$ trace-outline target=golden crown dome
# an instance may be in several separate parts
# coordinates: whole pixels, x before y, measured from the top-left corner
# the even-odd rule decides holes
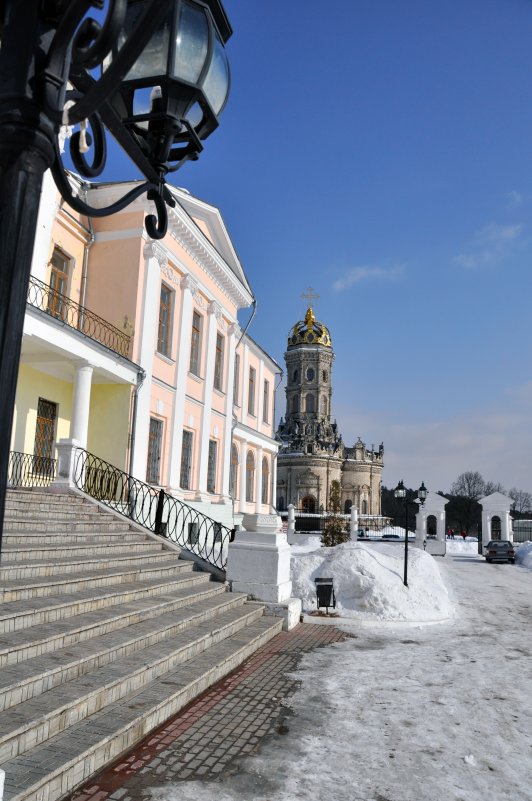
[[[315,316],[311,307],[309,307],[303,321],[298,321],[289,333],[288,340],[288,347],[290,347],[307,344],[312,345],[319,344],[326,347],[332,347],[330,332],[324,324],[316,320]]]

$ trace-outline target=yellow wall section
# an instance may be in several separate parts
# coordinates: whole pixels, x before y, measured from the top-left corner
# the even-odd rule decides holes
[[[39,397],[58,404],[58,417],[56,431],[56,440],[69,437],[73,387],[72,383],[60,380],[26,365],[22,364],[19,370],[14,419],[11,440],[11,450],[27,453],[33,453],[34,449],[37,409]]]
[[[87,450],[92,453],[119,468],[125,470],[127,465],[129,422],[131,399],[131,389],[128,385],[106,384],[92,384]]]

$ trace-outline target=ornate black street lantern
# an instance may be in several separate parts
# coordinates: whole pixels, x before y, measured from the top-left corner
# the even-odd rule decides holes
[[[152,238],[163,238],[167,229],[167,206],[176,204],[165,184],[166,175],[200,154],[203,142],[217,126],[229,92],[229,71],[224,46],[232,32],[221,0],[0,0],[0,542],[10,437],[25,308],[43,174],[50,167],[61,194],[74,209],[85,215],[99,217],[118,212],[145,192],[155,205],[156,214],[146,216],[146,230]],[[62,162],[59,138],[62,125],[78,127],[70,138],[70,154],[79,175],[92,181],[102,173],[106,163],[106,128],[119,143],[146,179],[117,202],[105,208],[92,208],[80,197],[74,195]]]
[[[394,492],[395,499],[396,498],[404,501],[405,509],[405,537],[404,560],[404,575],[403,582],[404,586],[408,586],[408,508],[408,504],[411,503],[407,498],[407,491],[402,480],[400,480]],[[427,498],[427,490],[423,481],[418,491],[418,498],[422,506]]]

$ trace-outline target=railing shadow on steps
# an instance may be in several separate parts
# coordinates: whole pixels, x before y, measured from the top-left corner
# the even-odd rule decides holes
[[[160,489],[145,483],[83,449],[77,448],[75,458],[73,479],[76,487],[96,500],[154,533],[162,536],[220,570],[226,570],[228,544],[234,539],[235,530],[227,527]]]

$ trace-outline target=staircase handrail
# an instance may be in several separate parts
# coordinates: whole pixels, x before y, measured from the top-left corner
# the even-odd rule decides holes
[[[7,481],[8,487],[17,488],[48,487],[54,480],[56,476],[57,466],[57,460],[39,455],[15,451],[10,451],[9,455]]]
[[[145,483],[84,449],[76,448],[73,480],[76,487],[92,497],[155,534],[162,536],[221,570],[226,570],[228,544],[233,540],[235,531],[169,494],[163,489]]]

